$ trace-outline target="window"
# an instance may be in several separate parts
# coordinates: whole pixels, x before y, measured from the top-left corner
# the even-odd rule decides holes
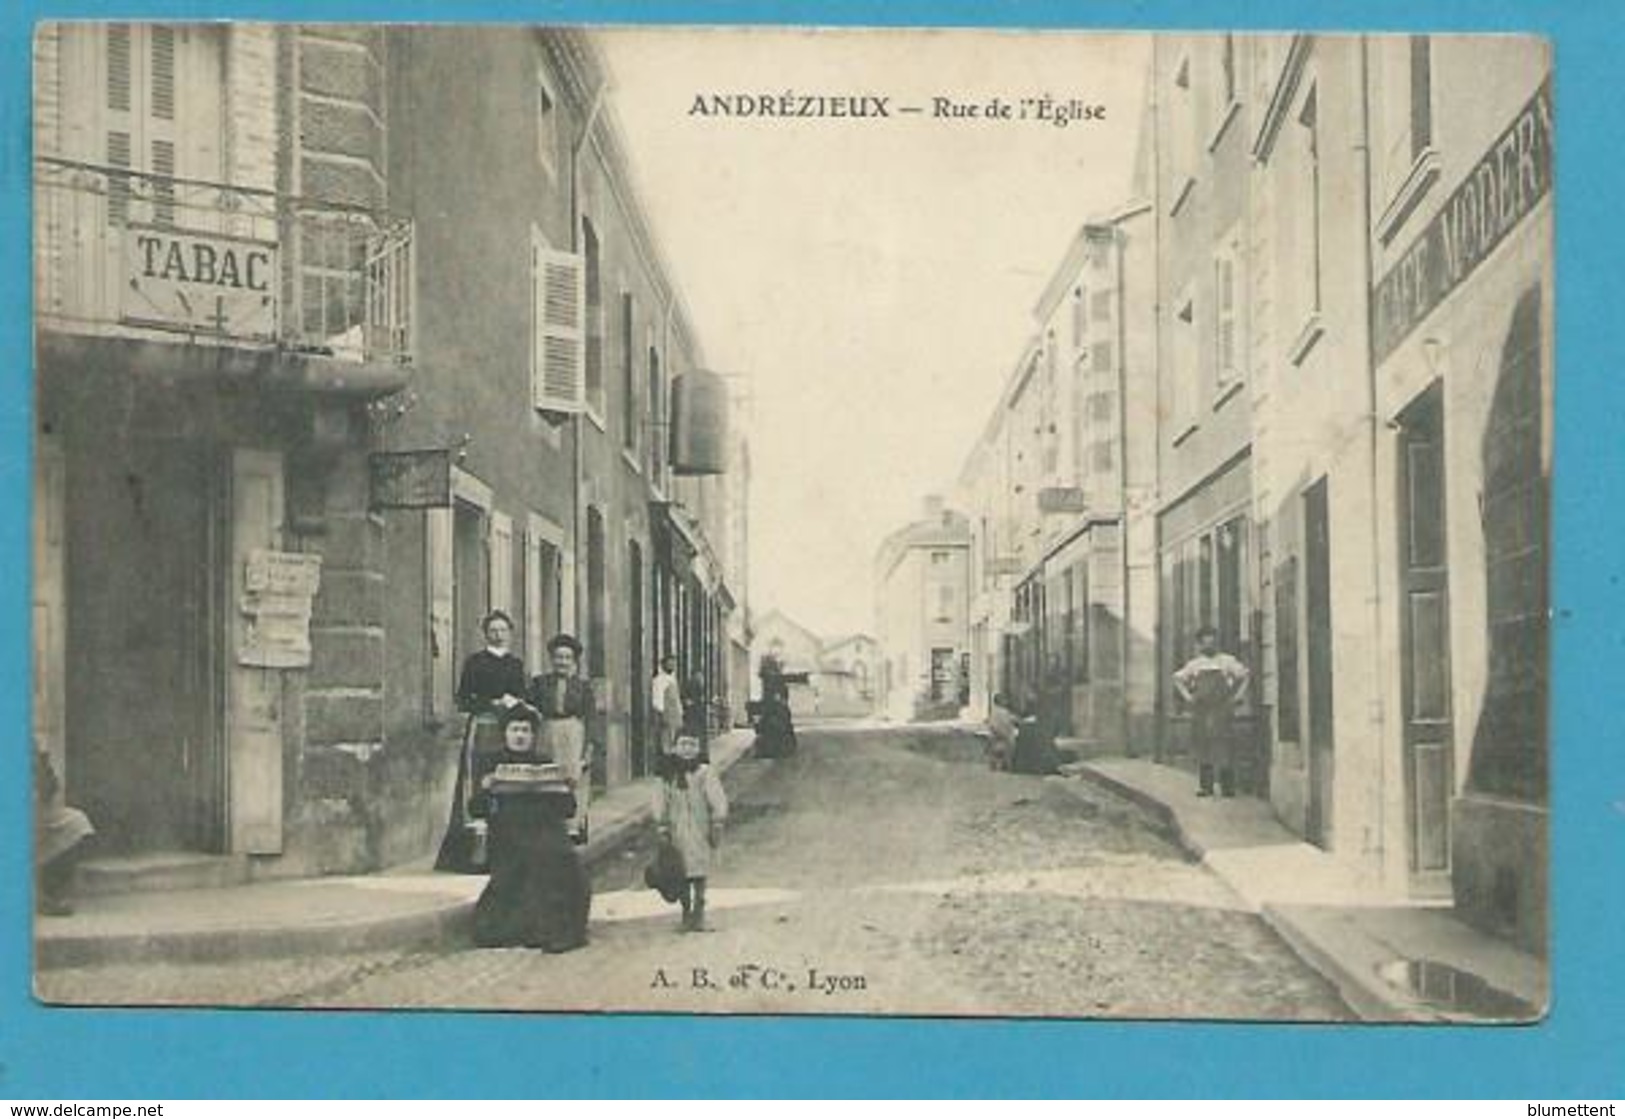
[[[183,138],[176,127],[181,66],[179,32],[173,27],[160,24],[106,24],[105,34],[104,145],[106,163],[113,168],[127,168],[153,176],[141,191],[134,191],[130,176],[110,172],[107,187],[108,219],[113,224],[145,222],[167,227],[176,225],[175,177],[180,174],[178,144]],[[195,59],[187,73],[207,70],[202,60]],[[186,48],[196,54],[201,42]]]
[[[1246,582],[1246,554],[1248,531],[1248,519],[1242,515],[1219,526],[1214,535],[1217,555],[1217,615],[1213,623],[1218,631],[1221,649],[1244,659],[1250,631]]]
[[[622,395],[623,446],[631,452],[637,447],[638,425],[635,330],[635,318],[634,297],[631,292],[623,292],[621,296],[621,327],[620,350],[622,373],[620,390]]]
[[[1072,341],[1074,350],[1082,350],[1086,333],[1086,298],[1084,289],[1080,286],[1073,292],[1072,309]]]
[[[1384,207],[1376,222],[1378,234],[1386,241],[1393,237],[1431,184],[1439,177],[1438,160],[1433,151],[1434,133],[1432,108],[1431,41],[1428,36],[1390,36],[1377,39],[1373,53],[1374,87],[1378,92],[1373,142],[1378,196],[1375,200]]]
[[[545,413],[567,414],[581,411],[584,402],[583,339],[583,271],[579,257],[551,250],[538,226],[531,226],[530,261],[531,291],[531,343],[530,350],[532,407]]]
[[[537,156],[539,166],[550,177],[554,177],[558,156],[558,125],[555,99],[543,73],[538,71],[536,89]]]
[[[1290,337],[1289,359],[1295,364],[1301,363],[1320,334],[1322,253],[1323,249],[1320,152],[1317,87],[1310,83],[1294,123],[1286,137],[1291,180],[1288,188],[1290,227],[1286,245],[1285,292],[1292,321],[1299,325],[1296,334]]]
[[[1236,116],[1239,105],[1235,37],[1231,34],[1224,34],[1216,40],[1210,103],[1210,126],[1211,134],[1210,147],[1216,147],[1232,119]]]
[[[944,584],[936,588],[936,603],[935,620],[940,623],[952,623],[955,606],[955,594],[953,586]]]
[[[1188,287],[1178,300],[1172,326],[1172,359],[1170,373],[1172,429],[1175,443],[1184,438],[1196,425],[1199,366],[1199,355],[1194,301]]]
[[[664,411],[664,397],[660,357],[656,347],[650,346],[648,353],[647,376],[647,411],[650,430],[647,446],[648,477],[650,482],[657,485],[661,482],[663,436],[666,430]]]
[[[1194,182],[1194,159],[1196,150],[1194,97],[1192,87],[1190,59],[1188,55],[1180,58],[1175,68],[1169,102],[1169,144],[1172,203],[1169,211],[1176,214]]]
[[[951,557],[949,552],[939,550],[930,552],[930,562],[934,565],[940,565],[948,563]]]
[[[582,218],[582,243],[584,263],[585,306],[585,326],[586,402],[590,410],[595,410],[601,423],[605,407],[605,391],[603,361],[603,308],[600,243],[590,219]]]
[[[1240,382],[1239,293],[1237,278],[1237,265],[1240,254],[1239,234],[1233,231],[1222,242],[1214,257],[1214,364],[1218,403],[1230,387]]]

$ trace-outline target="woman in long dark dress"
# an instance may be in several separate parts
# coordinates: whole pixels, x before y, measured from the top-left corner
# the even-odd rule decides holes
[[[539,713],[524,703],[506,711],[502,727],[505,743],[474,807],[489,820],[490,878],[474,909],[474,940],[480,947],[531,947],[553,952],[568,951],[586,944],[591,891],[589,876],[565,828],[576,807],[573,791],[557,763],[542,764],[536,741],[541,724]]]
[[[500,716],[525,696],[525,672],[522,660],[508,649],[512,631],[512,620],[502,611],[492,611],[481,623],[487,646],[471,654],[463,663],[456,695],[457,708],[467,715],[459,758],[459,767],[448,826],[436,862],[436,869],[472,873],[483,872],[485,863],[481,839],[485,824],[470,811],[483,781],[503,747]]]

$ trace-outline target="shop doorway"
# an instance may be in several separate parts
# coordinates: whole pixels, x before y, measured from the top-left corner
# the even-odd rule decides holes
[[[226,468],[218,449],[196,441],[140,436],[121,442],[81,440],[66,453],[64,486],[69,510],[63,555],[66,577],[66,785],[69,801],[89,812],[98,829],[100,849],[110,855],[171,851],[218,852],[227,849],[224,747],[224,604]]]
[[[1404,739],[1403,747],[1409,867],[1416,884],[1443,878],[1450,871],[1449,804],[1454,785],[1449,630],[1449,573],[1446,530],[1446,473],[1441,392],[1435,385],[1401,415],[1398,443],[1398,496]]]
[[[1304,493],[1306,666],[1309,776],[1308,840],[1323,848],[1330,849],[1334,830],[1334,793],[1335,771],[1333,703],[1333,665],[1329,526],[1327,480],[1323,477]]]

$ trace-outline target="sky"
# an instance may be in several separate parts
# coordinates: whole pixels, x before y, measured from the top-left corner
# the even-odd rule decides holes
[[[1150,46],[1146,37],[1052,33],[732,29],[606,29],[598,34],[613,82],[610,98],[643,200],[709,368],[729,375],[747,398],[751,460],[749,600],[753,614],[776,608],[824,635],[873,630],[872,563],[883,536],[917,516],[925,495],[948,492],[1036,325],[1033,308],[1081,223],[1128,200]],[[889,97],[887,118],[721,116],[695,112],[695,100],[763,93],[818,112],[817,97]],[[1104,119],[1065,125],[1019,115],[1022,99],[1043,97],[1105,107]],[[978,117],[935,116],[938,97],[978,108]],[[1012,106],[1008,120],[984,115],[995,97]]]

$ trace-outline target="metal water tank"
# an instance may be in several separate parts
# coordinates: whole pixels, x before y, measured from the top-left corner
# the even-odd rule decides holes
[[[726,380],[716,373],[695,369],[679,376],[673,381],[671,421],[671,462],[673,473],[680,475],[711,475],[726,473],[728,453],[728,395]]]

